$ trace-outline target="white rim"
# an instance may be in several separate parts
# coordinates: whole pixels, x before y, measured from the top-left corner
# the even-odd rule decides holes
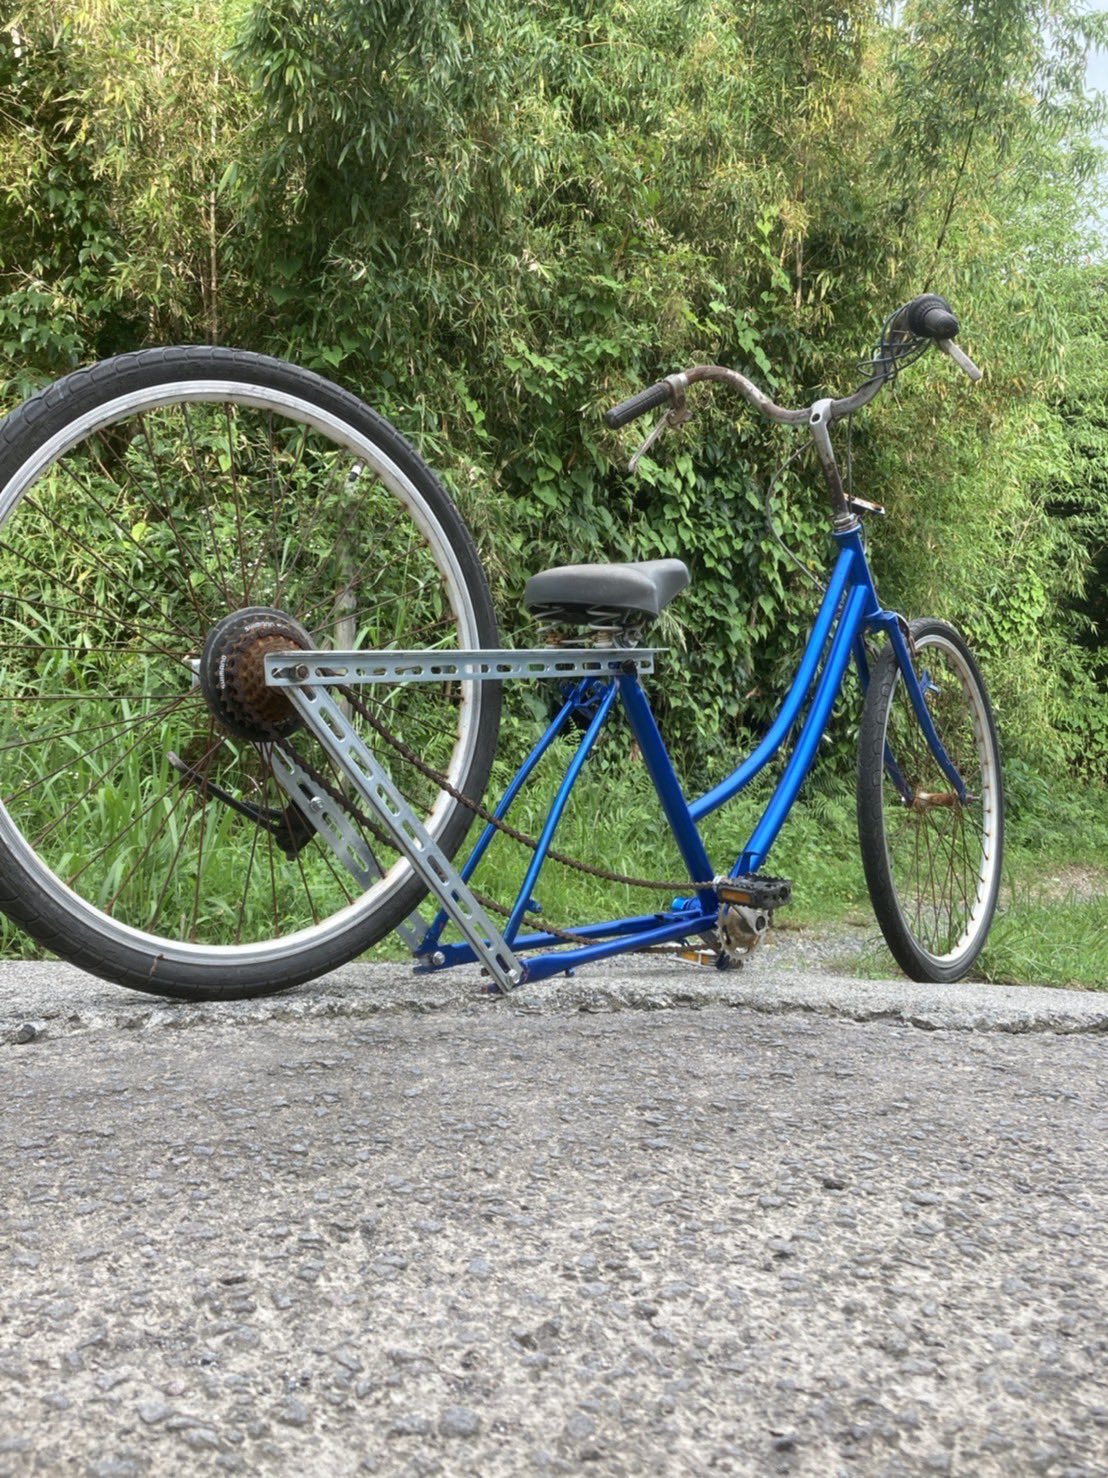
[[[931,633],[918,638],[917,650],[938,646],[946,653],[971,709],[976,752],[982,768],[981,821],[982,847],[981,864],[977,872],[974,903],[958,941],[952,949],[941,954],[930,951],[918,940],[902,905],[888,842],[888,831],[883,822],[885,853],[898,914],[916,949],[929,961],[942,965],[953,964],[976,942],[983,922],[991,915],[991,904],[998,881],[999,854],[997,821],[999,815],[997,785],[998,761],[982,696],[962,653],[952,641],[938,633]],[[898,668],[885,719],[885,739],[897,689],[904,680]]]
[[[463,646],[479,647],[476,613],[465,600],[466,584],[457,555],[415,484],[380,447],[342,419],[297,395],[247,381],[214,378],[171,381],[115,398],[67,424],[28,459],[0,493],[0,526],[5,525],[26,492],[50,466],[89,434],[136,413],[188,402],[224,401],[306,422],[358,457],[364,458],[392,493],[405,505],[433,552],[444,579]],[[0,841],[25,872],[30,873],[58,907],[120,945],[188,963],[260,964],[316,947],[345,933],[364,915],[382,906],[412,877],[409,863],[399,858],[378,885],[323,920],[278,938],[236,945],[203,944],[171,939],[122,923],[89,902],[65,883],[28,844],[0,801]],[[481,685],[474,683],[461,706],[459,740],[452,762],[458,774],[466,774],[476,744]],[[426,824],[436,836],[456,805],[445,792],[439,793]]]

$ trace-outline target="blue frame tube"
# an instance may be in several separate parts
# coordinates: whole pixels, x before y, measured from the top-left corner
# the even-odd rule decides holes
[[[571,970],[590,961],[683,938],[712,928],[716,920],[716,908],[700,914],[687,914],[678,920],[671,920],[633,936],[615,938],[583,948],[539,957],[528,961],[525,967],[525,983],[542,980]]]
[[[667,749],[636,673],[632,671],[619,676],[616,680],[628,722],[639,747],[692,882],[707,882],[715,878],[715,872],[682,790]],[[701,897],[706,906],[712,896],[702,890]]]
[[[573,928],[571,932],[580,940],[589,944],[623,936],[634,936],[671,920],[673,914],[667,909],[660,909],[652,914],[627,917]],[[516,953],[565,945],[567,941],[552,933],[538,933],[521,937],[512,944]]]
[[[864,621],[869,589],[864,585],[855,585],[848,596],[807,716],[780,781],[748,843],[732,871],[732,877],[757,871],[762,865],[788,814],[814,758],[820,740],[825,730],[832,706],[838,694],[856,635]]]
[[[740,767],[687,808],[694,822],[717,809],[744,788],[764,767],[785,741],[803,705],[814,678],[843,594],[855,566],[856,552],[852,547],[842,547],[793,683],[775,720],[758,746]]]
[[[497,820],[503,819],[517,795],[553,742],[562,732],[571,714],[579,705],[587,689],[595,680],[590,678],[576,685],[537,743],[517,771],[493,813]],[[460,872],[462,879],[467,882],[496,834],[496,826],[487,823]],[[445,911],[439,910],[421,942],[420,949],[421,953],[435,948],[448,921]]]
[[[581,740],[554,799],[508,922],[503,932],[504,941],[511,946],[532,897],[532,891],[553,839],[554,833],[563,813],[573,786],[611,708],[617,692],[617,684],[611,682],[598,703],[597,710]]]
[[[660,910],[655,913],[573,927],[572,933],[585,942],[584,950],[590,950],[604,941],[624,939],[626,948],[638,948],[641,937],[644,933],[676,922],[676,917],[668,910]],[[476,956],[470,944],[459,942],[444,944],[439,947],[443,957],[442,965],[433,965],[423,962],[415,966],[416,973],[430,973],[457,965],[476,963]],[[518,954],[528,951],[564,947],[567,941],[552,933],[537,933],[523,936],[513,942],[513,951]],[[698,912],[695,917],[706,928]]]
[[[503,819],[515,798],[553,742],[562,732],[570,715],[579,705],[580,695],[576,689],[571,694],[520,767],[493,813],[497,820]],[[491,824],[487,824],[460,873],[464,881],[468,880],[496,834],[496,827]]]
[[[954,787],[960,802],[965,805],[967,797],[967,787],[950,759],[938,734],[926,702],[923,689],[915,670],[906,640],[898,622],[894,618],[889,627],[889,636],[896,654],[902,678],[905,682],[915,714],[930,748],[946,777]]]

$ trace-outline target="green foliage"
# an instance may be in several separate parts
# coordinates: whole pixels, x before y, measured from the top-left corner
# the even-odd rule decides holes
[[[550,562],[679,554],[694,578],[657,633],[681,655],[681,679],[666,684],[663,719],[690,765],[710,776],[742,733],[763,725],[812,614],[812,592],[767,525],[766,490],[794,444],[740,407],[701,395],[693,427],[663,443],[633,482],[618,468],[630,441],[603,431],[598,412],[630,390],[697,359],[733,363],[789,402],[851,387],[856,354],[875,342],[882,314],[924,287],[948,293],[964,316],[967,344],[989,373],[973,391],[937,355],[911,372],[853,430],[855,484],[890,508],[872,540],[885,600],[910,612],[954,616],[982,649],[1010,750],[1104,774],[1104,604],[1090,578],[1102,567],[1103,315],[1082,232],[1094,201],[1100,109],[1082,93],[1084,50],[1105,26],[1066,0],[914,0],[893,18],[864,1],[548,0],[526,7],[503,0],[100,0],[73,7],[40,0],[0,32],[0,179],[0,370],[13,386],[138,342],[209,337],[284,354],[341,378],[399,424],[445,475],[480,540],[509,632],[526,575]],[[817,569],[828,554],[822,498],[808,466],[788,470],[771,505],[773,529]]]
[[[92,0],[76,5],[41,2],[19,6],[0,31],[0,380],[16,395],[87,360],[152,343],[220,338],[224,328],[223,301],[229,290],[229,309],[250,292],[226,258],[233,224],[219,200],[217,187],[240,120],[245,90],[223,56],[240,6],[206,0]]]

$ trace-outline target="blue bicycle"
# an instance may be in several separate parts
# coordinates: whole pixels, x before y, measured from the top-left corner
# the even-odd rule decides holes
[[[861,388],[798,410],[778,406],[740,373],[702,365],[654,384],[606,415],[615,429],[659,407],[665,413],[650,438],[688,418],[687,391],[704,380],[725,383],[771,420],[809,429],[826,482],[838,555],[797,673],[775,720],[750,756],[707,794],[687,800],[642,687],[658,653],[642,643],[647,628],[690,579],[681,560],[553,567],[529,580],[523,602],[551,633],[543,647],[502,648],[488,587],[473,541],[442,486],[396,430],[352,396],[309,372],[263,356],[195,346],[126,355],[74,373],[33,397],[0,425],[0,906],[42,945],[88,970],[137,989],[184,998],[237,997],[282,990],[345,963],[395,928],[423,971],[476,961],[501,991],[628,950],[690,946],[722,967],[743,962],[791,894],[789,882],[765,873],[770,851],[811,765],[852,657],[865,690],[858,760],[858,822],[865,875],[881,930],[901,967],[916,980],[954,981],[971,969],[997,906],[1003,842],[1003,789],[994,721],[980,672],[961,634],[940,620],[908,621],[881,606],[867,562],[860,520],[877,509],[844,489],[829,433],[932,344],[975,377],[980,374],[954,342],[959,326],[945,299],[925,294],[889,317]],[[559,822],[582,767],[617,707],[630,727],[689,877],[651,913],[557,929],[536,912],[533,896]],[[504,681],[551,682],[558,711],[496,806],[482,802],[496,749]],[[698,823],[742,791],[793,736],[790,754],[762,815],[734,864],[722,873],[709,857]],[[572,730],[581,735],[538,837],[522,837],[508,813],[537,764]],[[480,861],[499,830],[532,848],[515,903],[502,909],[478,890]],[[476,813],[485,824],[463,866],[454,859]],[[865,638],[885,638],[873,661]],[[417,911],[431,894],[435,917]]]

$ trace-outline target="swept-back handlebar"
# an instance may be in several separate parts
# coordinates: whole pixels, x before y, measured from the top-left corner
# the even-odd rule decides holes
[[[959,322],[945,299],[936,294],[924,294],[910,301],[890,317],[883,330],[881,344],[873,359],[873,374],[851,396],[816,403],[828,406],[827,421],[835,422],[865,406],[898,371],[899,362],[916,355],[924,342],[928,340],[954,360],[973,380],[981,379],[981,372],[953,341],[959,330]],[[700,365],[664,379],[622,401],[604,414],[605,423],[615,430],[660,407],[682,407],[686,387],[699,381],[712,380],[729,384],[765,416],[783,424],[805,424],[811,421],[813,406],[791,409],[777,404],[744,375],[720,365]]]

